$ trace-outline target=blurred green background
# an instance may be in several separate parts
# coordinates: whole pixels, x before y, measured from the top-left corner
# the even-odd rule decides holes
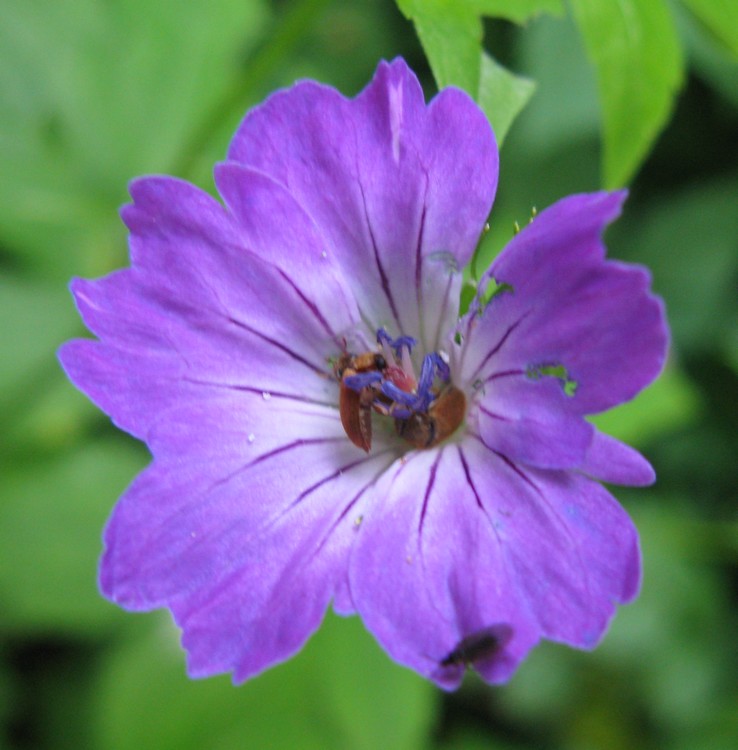
[[[534,651],[508,686],[491,689],[470,673],[461,691],[449,696],[387,659],[356,619],[329,617],[301,655],[237,689],[224,677],[195,682],[186,679],[177,633],[166,614],[127,615],[98,596],[95,578],[102,526],[119,493],[147,462],[146,449],[117,430],[65,381],[54,354],[61,341],[84,333],[65,285],[72,275],[97,276],[126,263],[126,237],[116,211],[127,199],[126,182],[140,173],[178,174],[211,190],[211,170],[246,108],[299,77],[317,78],[353,96],[368,82],[378,59],[404,55],[432,95],[434,84],[414,30],[389,0],[219,0],[185,3],[168,0],[0,0],[0,511],[0,749],[280,748],[605,749],[734,750],[738,745],[738,517],[738,63],[684,11],[674,7],[690,70],[670,123],[632,185],[624,217],[607,234],[611,255],[652,267],[655,288],[666,300],[673,331],[672,356],[664,377],[634,402],[599,419],[604,428],[639,447],[655,464],[660,481],[649,490],[615,490],[642,532],[646,576],[641,599],[620,612],[601,647],[590,655],[548,643]],[[502,152],[501,181],[485,254],[490,256],[530,214],[566,194],[600,187],[600,112],[592,70],[570,19],[543,17],[521,28],[498,21],[485,24],[485,44],[506,66],[539,82],[535,96],[512,127]]]

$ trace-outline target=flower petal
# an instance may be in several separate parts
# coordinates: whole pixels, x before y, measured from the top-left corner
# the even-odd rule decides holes
[[[488,447],[514,460],[542,468],[559,469],[578,467],[584,461],[594,434],[594,428],[571,409],[571,399],[555,379],[549,378],[534,380],[521,373],[486,382],[485,394],[476,408],[476,418],[481,438]]]
[[[295,340],[294,331],[301,331],[300,343],[306,348],[318,348],[322,355],[325,344],[336,332],[325,324],[331,306],[342,312],[345,319],[338,324],[343,329],[354,323],[354,310],[336,304],[331,277],[326,278],[326,292],[322,300],[326,312],[315,308],[320,300],[312,299],[310,305],[299,285],[304,279],[307,289],[316,289],[323,270],[320,266],[303,264],[300,278],[293,280],[271,262],[268,253],[258,254],[263,247],[247,247],[246,238],[255,244],[254,233],[243,227],[216,201],[199,189],[181,180],[160,177],[140,179],[132,183],[130,189],[134,203],[123,208],[123,217],[131,232],[130,243],[133,266],[144,274],[148,285],[160,287],[163,293],[189,300],[189,295],[196,295],[195,304],[210,313],[221,316],[224,322],[237,322],[277,341]],[[281,213],[279,204],[274,203],[275,218],[286,220],[290,215]]]
[[[544,637],[584,648],[593,648],[605,632],[617,602],[626,603],[636,596],[640,583],[640,555],[636,530],[626,513],[601,485],[573,472],[556,472],[525,468],[491,452],[480,443],[470,442],[463,447],[468,460],[470,478],[477,488],[487,513],[493,519],[507,569],[514,582],[513,586],[537,620]]]
[[[358,313],[352,293],[335,260],[326,250],[326,242],[310,218],[285,188],[262,173],[250,170],[235,162],[218,164],[215,170],[216,185],[228,208],[237,220],[244,244],[249,250],[277,267],[295,286],[300,294],[315,307],[316,314],[326,319],[326,325],[335,339],[358,321]]]
[[[486,274],[513,289],[495,296],[479,319],[473,312],[467,317],[463,378],[484,381],[498,372],[561,365],[578,387],[571,400],[572,408],[581,414],[596,413],[632,398],[658,375],[665,361],[668,339],[662,302],[649,292],[650,277],[644,269],[604,259],[604,247],[601,237],[606,225],[619,214],[625,192],[570,196],[543,212],[511,241]]]
[[[519,662],[538,639],[538,630],[524,603],[522,607],[496,533],[494,522],[481,505],[474,486],[469,482],[467,465],[461,450],[452,445],[439,451],[415,452],[389,470],[378,484],[373,504],[367,507],[350,562],[350,585],[354,604],[368,627],[393,658],[429,677],[448,690],[457,687],[463,675],[464,662],[452,657],[462,641],[479,633],[510,631],[510,638],[479,658],[475,666],[490,682],[502,682],[510,676]]]
[[[433,350],[455,315],[456,295],[449,290],[449,281],[471,256],[494,197],[497,179],[497,151],[493,135],[481,110],[461,91],[445,90],[426,108],[418,81],[402,59],[380,64],[372,83],[355,100],[348,100],[332,89],[306,81],[277,94],[247,115],[232,143],[228,158],[258,169],[284,185],[315,222],[347,276],[363,280],[354,290],[361,312],[375,327],[388,326],[397,334],[418,331],[427,350]]]
[[[76,341],[64,346],[59,355],[69,377],[123,428],[144,439],[155,416],[177,403],[209,398],[209,390],[226,388],[287,395],[300,399],[336,404],[336,385],[328,376],[328,358],[338,351],[337,332],[352,325],[354,312],[338,281],[323,276],[321,267],[304,268],[300,279],[293,283],[280,269],[245,249],[242,230],[216,201],[190,185],[177,180],[156,178],[134,182],[132,190],[136,203],[123,210],[132,232],[131,245],[134,267],[93,282],[76,280],[71,287],[84,322],[102,341]]]
[[[105,532],[106,550],[101,566],[100,583],[105,595],[131,610],[169,606],[184,632],[183,643],[190,653],[189,669],[195,677],[230,670],[237,682],[294,653],[316,628],[340,579],[345,575],[347,551],[355,533],[355,520],[375,479],[386,467],[389,457],[380,453],[366,458],[343,438],[335,439],[316,412],[302,418],[286,409],[269,417],[265,408],[259,427],[253,427],[256,415],[233,414],[225,400],[219,411],[212,403],[200,414],[169,415],[152,441],[157,461],[120,500]],[[245,437],[246,429],[260,430],[251,444]]]
[[[655,482],[655,472],[650,464],[638,451],[608,435],[595,430],[595,435],[589,447],[585,460],[577,469],[583,473],[600,481],[616,484],[634,486],[647,486]]]

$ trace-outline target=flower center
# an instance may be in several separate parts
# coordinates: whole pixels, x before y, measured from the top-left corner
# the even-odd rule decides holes
[[[340,382],[340,411],[342,423],[348,437],[357,446],[368,452],[371,448],[372,430],[372,412],[393,419],[396,433],[414,448],[431,448],[451,436],[463,422],[466,411],[466,398],[463,392],[451,384],[448,364],[439,352],[427,353],[423,359],[419,377],[416,377],[411,357],[412,348],[416,343],[415,339],[404,335],[393,340],[384,329],[379,329],[376,337],[382,351],[355,354],[343,353],[335,363],[334,371]]]

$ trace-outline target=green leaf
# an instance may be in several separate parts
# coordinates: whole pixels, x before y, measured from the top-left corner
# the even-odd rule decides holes
[[[47,450],[71,444],[96,417],[98,411],[67,382],[56,356],[56,350],[62,342],[78,334],[81,325],[71,295],[66,287],[45,282],[31,282],[11,276],[0,278],[0,319],[14,322],[5,327],[0,343],[0,358],[4,364],[0,371],[0,412],[4,424],[0,433],[0,452],[15,455],[23,451],[38,449]]]
[[[528,102],[533,94],[536,87],[535,82],[527,78],[515,75],[495,62],[487,53],[483,51],[479,85],[478,102],[492,125],[499,146],[500,148],[513,121]]]
[[[651,502],[644,502],[641,491],[628,509],[640,533],[644,564],[643,588],[639,599],[630,606],[621,608],[609,634],[597,656],[628,672],[630,681],[645,698],[650,711],[678,737],[688,726],[699,725],[723,691],[723,685],[733,683],[733,664],[724,654],[732,648],[734,632],[724,591],[725,583],[717,567],[704,564],[705,556],[714,544],[708,529],[702,526],[692,514],[683,510],[685,498],[659,495],[657,490],[651,492]]]
[[[734,56],[738,59],[738,4],[733,0],[681,0],[684,4]]]
[[[325,704],[332,707],[342,734],[347,740],[343,747],[370,750],[380,747],[415,748],[425,746],[429,724],[433,719],[438,692],[434,686],[413,672],[394,663],[366,630],[358,617],[341,618],[328,614],[305,657],[311,661],[313,672],[321,674],[325,684]]]
[[[104,522],[118,496],[146,462],[145,452],[119,438],[95,441],[48,460],[38,459],[2,467],[3,477],[0,505],[0,596],[3,602],[3,627],[26,634],[30,631],[45,632],[55,629],[60,631],[91,633],[120,613],[101,598],[96,585],[97,560],[102,549],[101,536]]]
[[[465,0],[397,0],[402,13],[413,22],[439,89],[452,85],[463,89],[475,98],[479,88],[482,25],[478,12]]]
[[[502,18],[520,24],[542,13],[558,16],[562,15],[564,11],[562,0],[467,0],[465,1],[480,14],[491,17]]]
[[[615,233],[626,230],[617,223],[611,229],[626,260],[647,264],[653,273],[654,287],[664,297],[676,347],[680,351],[701,354],[712,349],[728,348],[736,323],[736,278],[738,274],[738,256],[735,251],[738,234],[738,174],[734,172],[719,179],[703,180],[688,189],[672,190],[653,205],[641,220],[631,222],[632,232],[626,237]]]
[[[734,108],[738,108],[738,59],[738,55],[726,54],[725,45],[697,17],[682,6],[674,5],[674,11],[678,30],[690,63],[690,70],[712,88],[716,89]]]
[[[479,62],[482,51],[483,28],[481,22],[481,16],[504,18],[519,23],[543,12],[559,15],[563,12],[562,0],[437,0],[397,0],[398,6],[405,16],[413,21],[439,88],[454,85],[462,88],[476,98],[484,92],[479,90],[480,73]],[[489,66],[482,57],[481,70],[482,77]],[[505,85],[508,90],[513,84],[508,80]],[[484,87],[491,91],[489,81]],[[498,78],[502,75],[494,70]]]
[[[593,67],[589,64],[574,20],[569,16],[554,18],[547,16],[540,19],[519,35],[516,58],[521,69],[534,79],[537,85],[536,94],[517,128],[516,142],[522,143],[517,161],[529,160],[540,169],[541,162],[553,153],[567,148],[580,150],[590,141],[598,141],[601,119]],[[553,172],[556,182],[553,195],[559,198],[562,188],[560,176],[561,168]],[[583,155],[576,160],[578,177]],[[567,162],[573,159],[568,154]],[[547,168],[546,175],[552,175]]]
[[[591,417],[591,421],[601,430],[631,445],[640,446],[646,445],[652,440],[686,425],[696,417],[700,407],[699,395],[689,379],[680,371],[673,366],[667,368],[655,382],[631,401],[601,414]]]
[[[184,656],[178,646],[176,630],[167,622],[154,617],[160,626],[140,638],[128,641],[112,654],[105,667],[99,688],[96,710],[98,746],[114,750],[137,750],[143,746],[166,750],[240,750],[244,748],[339,750],[346,748],[369,750],[385,747],[400,750],[426,747],[437,693],[429,682],[392,662],[379,648],[357,618],[344,619],[329,615],[301,653],[237,688],[224,676],[195,681],[187,679],[184,672]]]
[[[683,80],[683,61],[676,32],[667,7],[662,0],[620,0],[613,2],[598,0],[572,0],[571,6],[590,57],[596,67],[604,124],[603,183],[608,188],[620,187],[628,182],[646,157],[657,136],[666,123],[673,107],[675,95]]]
[[[510,16],[511,11],[515,20],[522,20],[541,10],[556,10],[561,4],[554,2],[526,2],[518,6],[491,2],[436,0],[397,0],[404,14],[413,20],[422,45],[426,53],[438,87],[457,86],[468,92],[479,104],[487,116],[494,130],[499,146],[501,146],[512,122],[532,96],[535,86],[533,81],[511,73],[497,63],[482,48],[482,27],[480,13]]]
[[[6,275],[0,277],[0,320],[6,321],[0,343],[3,365],[0,369],[0,406],[3,412],[28,390],[34,378],[43,369],[59,369],[53,352],[61,342],[75,333],[79,327],[78,317],[71,295],[65,287],[46,283],[33,283]]]
[[[0,224],[0,236],[6,249],[37,270],[61,280],[75,271],[91,276],[108,269],[124,251],[123,230],[118,226],[117,207],[126,200],[126,182],[139,173],[173,171],[194,132],[239,77],[239,62],[262,28],[266,12],[263,0],[215,0],[209,3],[181,3],[176,0],[123,0],[105,4],[94,0],[40,0],[36,2],[4,3],[0,33]]]

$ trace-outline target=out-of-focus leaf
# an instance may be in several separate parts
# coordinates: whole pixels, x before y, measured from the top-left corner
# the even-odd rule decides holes
[[[2,452],[33,448],[48,449],[68,444],[78,437],[83,427],[95,418],[96,409],[67,383],[55,354],[60,343],[76,334],[80,325],[72,298],[65,286],[42,282],[32,282],[11,276],[0,278],[0,320],[4,321],[3,334],[0,338],[0,422],[0,448]]]
[[[521,746],[517,744],[510,743],[492,738],[489,732],[484,731],[481,727],[475,730],[472,728],[461,728],[457,731],[452,732],[450,738],[444,740],[440,745],[438,750],[519,750]]]
[[[599,138],[600,116],[595,77],[586,55],[575,23],[569,16],[558,18],[544,16],[528,27],[519,37],[517,58],[521,71],[537,82],[536,94],[516,127],[515,138],[521,143],[520,154],[515,154],[518,160],[526,158],[534,162],[533,168],[538,168],[541,156],[563,148],[581,150],[583,142]],[[581,171],[581,156],[568,155],[567,162]],[[556,195],[560,195],[559,172],[558,168],[551,176],[557,181]]]
[[[27,389],[34,373],[45,368],[56,367],[54,352],[60,342],[74,334],[79,329],[78,317],[71,296],[65,287],[46,283],[32,283],[6,275],[0,277],[0,318],[3,322],[3,331],[0,337],[0,348],[2,363],[0,370],[0,407],[7,408],[10,400],[17,400],[20,389]]]
[[[591,418],[592,422],[601,430],[629,444],[636,446],[646,446],[651,440],[685,425],[695,417],[699,409],[699,395],[691,383],[678,368],[671,366],[664,371],[658,380],[638,395],[634,400]]]
[[[57,278],[66,278],[72,269],[91,276],[105,269],[122,246],[122,230],[115,234],[117,205],[124,201],[126,181],[139,172],[170,171],[198,126],[237,78],[240,59],[263,25],[266,10],[262,0],[215,0],[209,3],[180,3],[175,0],[123,0],[110,4],[93,0],[38,0],[34,2],[4,3],[0,37],[0,232],[7,249],[38,269]]]
[[[4,658],[5,654],[0,654],[0,726],[7,726],[8,717],[11,712],[13,704],[13,688],[12,681],[8,667]],[[5,746],[2,735],[0,735],[0,750],[4,750]]]
[[[478,12],[465,0],[397,0],[400,9],[414,24],[439,89],[452,85],[460,87],[473,96],[477,94],[479,87],[482,28]]]
[[[184,656],[178,647],[175,629],[162,619],[159,627],[144,637],[130,641],[110,658],[102,676],[97,707],[99,746],[114,750],[137,750],[143,746],[166,750],[240,750],[244,748],[339,750],[350,748],[373,750],[379,747],[410,749],[425,746],[437,693],[429,683],[391,662],[366,633],[357,617],[344,620],[330,615],[299,655],[237,688],[225,676],[199,681],[188,680],[184,673]]]
[[[543,13],[554,15],[561,15],[564,9],[562,0],[467,0],[465,1],[480,14],[491,17],[502,18],[521,24],[533,17]]]
[[[71,385],[51,352],[51,372],[44,372],[35,384],[36,388],[29,392],[29,397],[21,400],[5,416],[4,434],[0,434],[0,452],[7,447],[9,454],[16,457],[36,452],[43,453],[66,448],[76,442],[95,425],[103,424],[105,417],[89,399]]]
[[[414,748],[423,746],[432,720],[438,692],[430,683],[390,660],[356,617],[340,618],[330,615],[325,620],[306,656],[310,660],[314,673],[324,675],[326,703],[335,711],[336,722],[347,742],[342,746],[370,750],[379,747]]]
[[[690,10],[733,55],[738,59],[738,4],[733,0],[681,0]]]
[[[479,86],[478,103],[485,112],[494,130],[498,145],[502,144],[510,126],[515,118],[528,102],[535,89],[535,82],[527,78],[515,75],[495,62],[487,53],[483,51]]]
[[[591,59],[596,66],[604,124],[603,182],[607,188],[620,187],[628,182],[646,156],[655,139],[665,124],[673,107],[674,97],[683,79],[683,63],[679,43],[668,8],[662,0],[620,0],[613,2],[598,0],[572,0],[571,6]]]
[[[522,717],[524,721],[540,723],[544,721],[556,722],[559,717],[566,715],[568,708],[576,699],[578,688],[576,654],[562,646],[544,641],[534,649],[522,664],[515,676],[500,692],[500,701],[513,713]]]
[[[652,270],[655,290],[664,297],[675,342],[680,348],[699,351],[721,346],[728,338],[736,323],[736,289],[735,282],[738,264],[738,176],[733,176],[701,183],[696,187],[671,194],[655,205],[639,224],[631,224],[628,243],[619,242],[618,246],[627,259],[644,263]],[[621,229],[616,222],[612,229],[615,237]]]
[[[710,707],[710,711],[706,712],[701,721],[681,732],[673,746],[674,750],[693,750],[697,748],[705,748],[711,750],[735,750],[738,733],[738,696],[727,689]]]
[[[97,559],[100,553],[102,528],[116,498],[146,462],[144,452],[118,440],[105,439],[82,446],[76,450],[50,459],[2,467],[3,477],[0,500],[0,598],[3,603],[3,627],[16,632],[47,632],[51,630],[87,633],[110,621],[117,613],[117,609],[106,603],[98,593],[96,583]]]
[[[517,3],[503,3],[492,0],[398,0],[398,4],[404,15],[412,20],[427,56],[438,87],[457,86],[468,92],[481,105],[493,127],[500,146],[512,122],[529,100],[534,90],[534,82],[511,73],[494,61],[482,48],[482,15],[502,17],[519,22],[542,12],[561,13],[561,3],[554,0],[527,0]]]
[[[704,563],[705,553],[713,545],[710,536],[701,533],[694,518],[681,511],[676,498],[657,496],[647,503],[637,500],[628,507],[640,531],[644,563],[644,580],[640,598],[627,607],[622,608],[598,654],[601,658],[629,671],[631,689],[636,686],[651,714],[651,719],[666,727],[675,739],[691,727],[699,726],[717,705],[727,686],[734,685],[734,663],[724,655],[733,649],[734,634],[730,622],[724,581],[719,570]]]
[[[731,102],[734,107],[738,108],[738,57],[725,53],[725,47],[715,35],[689,11],[681,6],[674,5],[675,17],[680,36],[685,46],[693,72],[719,91],[723,98]],[[738,4],[732,4],[733,12],[738,8]],[[738,25],[734,25],[732,30],[738,30]]]

